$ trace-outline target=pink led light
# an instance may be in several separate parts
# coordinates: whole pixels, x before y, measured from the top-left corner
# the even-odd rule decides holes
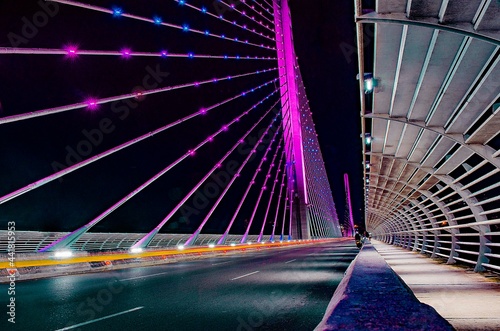
[[[72,45],[67,45],[69,46],[65,46],[64,48],[66,52],[66,56],[69,58],[74,58],[78,56],[77,52],[78,50],[76,46]]]
[[[193,150],[189,150],[188,153],[190,156],[194,156],[195,155],[195,151]]]
[[[122,55],[123,58],[130,58],[132,54],[130,53],[132,53],[130,49],[129,48],[125,48],[120,51]]]
[[[97,99],[93,98],[90,98],[85,101],[86,105],[87,103],[87,108],[90,110],[94,110],[98,109],[98,104]]]

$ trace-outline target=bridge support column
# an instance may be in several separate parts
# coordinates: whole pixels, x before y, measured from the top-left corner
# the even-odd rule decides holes
[[[298,239],[310,239],[310,231],[309,220],[307,210],[308,201],[304,154],[299,104],[297,76],[296,71],[298,67],[293,45],[292,29],[290,12],[288,4],[288,0],[273,0],[274,15],[279,71],[279,77],[281,97],[281,105],[284,128],[285,147],[288,173],[288,187],[291,218],[291,222],[289,236]]]

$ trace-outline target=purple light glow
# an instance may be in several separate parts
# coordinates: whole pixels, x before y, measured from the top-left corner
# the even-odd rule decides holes
[[[67,54],[65,55],[69,58],[76,58],[78,55],[77,51],[78,51],[77,47],[73,45],[67,45],[69,46],[65,46],[64,48]]]
[[[122,50],[120,51],[123,58],[130,58],[132,54],[131,49],[127,48],[122,48],[124,49],[120,49]]]
[[[97,110],[98,108],[98,103],[97,99],[93,98],[89,98],[84,102],[87,104],[87,108],[90,110]]]

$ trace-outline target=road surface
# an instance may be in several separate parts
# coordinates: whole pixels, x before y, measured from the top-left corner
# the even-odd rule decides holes
[[[358,251],[353,240],[341,240],[337,242],[289,249],[248,251],[238,255],[214,257],[151,267],[145,267],[90,274],[72,275],[16,283],[15,299],[15,325],[7,321],[8,285],[0,284],[0,297],[4,308],[2,330],[167,330],[177,331],[194,330],[312,330],[320,321],[330,300],[346,269]]]

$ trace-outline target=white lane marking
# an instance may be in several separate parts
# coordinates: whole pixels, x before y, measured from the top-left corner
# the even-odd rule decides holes
[[[230,281],[235,280],[245,277],[258,273],[260,271],[257,271],[247,274],[231,279],[232,280]]]
[[[284,263],[289,263],[297,260],[295,259],[293,259]]]
[[[232,261],[224,261],[226,262],[212,263],[212,266],[224,264],[231,262]]]
[[[170,272],[163,272],[161,273],[152,274],[148,275],[135,277],[125,279],[121,279],[121,281],[126,281],[131,280],[144,278],[156,276],[169,273]]]
[[[56,331],[60,331],[73,329],[81,326],[86,325],[100,321],[114,317],[128,313],[138,310],[142,309],[145,307],[141,306],[137,307],[124,311],[110,315],[106,316],[96,319],[81,323],[56,330]]]

